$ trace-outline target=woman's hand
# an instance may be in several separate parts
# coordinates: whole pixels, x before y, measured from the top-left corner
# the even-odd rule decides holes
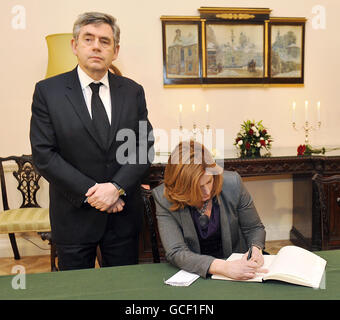
[[[244,254],[241,259],[236,260],[232,261],[227,261],[219,259],[215,259],[210,266],[209,271],[210,274],[214,274],[223,275],[229,278],[237,280],[248,280],[254,278],[256,275],[256,273],[265,273],[269,271],[261,267],[262,265],[258,254],[262,256],[261,250],[257,249],[260,251],[254,255],[254,259],[247,260],[248,253]],[[253,247],[253,254],[256,250]]]
[[[255,246],[252,246],[252,253],[251,257],[249,261],[252,261],[256,263],[258,267],[259,268],[263,266],[264,262],[263,253],[262,255],[262,250]],[[247,257],[249,252],[249,251],[244,255]]]
[[[242,259],[231,261],[226,261],[227,266],[226,264],[225,272],[227,273],[227,277],[237,280],[246,280],[254,278],[258,272],[265,272],[265,270],[264,269],[260,269],[258,265],[255,261],[249,260],[247,260],[247,255],[245,254],[242,258]]]

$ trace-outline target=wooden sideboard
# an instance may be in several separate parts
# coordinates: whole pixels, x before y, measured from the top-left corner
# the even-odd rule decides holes
[[[283,175],[292,175],[293,183],[293,224],[290,233],[290,240],[295,244],[312,251],[323,249],[321,238],[321,223],[320,210],[317,199],[316,189],[313,185],[312,178],[314,174],[318,173],[324,176],[328,176],[340,173],[340,152],[329,152],[330,155],[304,156],[276,156],[247,159],[233,158],[224,159],[224,170],[236,171],[243,177]],[[152,260],[150,234],[144,222],[143,232],[141,236],[140,251],[140,258],[141,262],[147,262]],[[165,167],[165,163],[155,163],[150,167],[149,178],[151,189],[162,183]],[[156,230],[161,258],[165,256]],[[153,208],[152,213],[155,221],[154,205],[151,200]],[[340,238],[340,229],[339,231],[339,240]]]

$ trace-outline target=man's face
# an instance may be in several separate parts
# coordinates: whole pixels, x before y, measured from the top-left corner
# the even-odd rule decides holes
[[[118,57],[119,45],[114,50],[114,38],[111,26],[105,23],[99,24],[91,24],[81,27],[78,39],[77,40],[73,39],[71,43],[73,52],[77,56],[79,65],[85,72],[96,80],[99,80],[107,71],[112,62]]]

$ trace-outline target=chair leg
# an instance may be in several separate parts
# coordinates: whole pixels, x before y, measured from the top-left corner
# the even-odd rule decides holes
[[[15,234],[13,233],[9,233],[9,237],[11,244],[14,256],[15,261],[20,259],[20,255],[18,249],[15,237]]]
[[[58,267],[57,269],[56,264],[57,252],[56,245],[50,241],[50,247],[51,245],[50,250],[51,248],[50,253],[51,270],[51,272],[53,272],[58,271]]]
[[[98,245],[96,251],[97,260],[99,267],[102,267],[102,257],[101,253],[100,248]]]
[[[145,212],[150,233],[152,248],[153,262],[156,263],[160,263],[160,257],[158,247],[157,239],[154,221],[153,220],[152,214],[150,201],[148,197],[143,195],[144,206],[145,208]]]
[[[47,240],[49,245],[50,245],[50,258],[51,272],[59,271],[58,270],[58,268],[56,266],[57,250],[56,245],[52,240],[52,236],[51,232],[38,232],[38,233],[43,241]]]

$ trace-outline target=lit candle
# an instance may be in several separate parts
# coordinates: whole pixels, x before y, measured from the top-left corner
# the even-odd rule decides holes
[[[195,104],[192,104],[193,118],[193,124],[195,125],[196,124],[195,121],[195,111],[196,107],[195,109]]]
[[[183,107],[181,103],[179,106],[179,125],[181,129],[182,127],[182,113]]]
[[[321,119],[321,115],[320,110],[321,106],[320,101],[318,101],[317,106],[317,120],[319,123]]]
[[[210,123],[210,118],[209,114],[210,116],[209,104],[206,104],[207,119],[207,127],[209,127]]]
[[[305,104],[305,122],[308,122],[308,102],[306,99]]]
[[[292,121],[294,124],[296,120],[295,116],[296,108],[296,103],[294,100],[292,107]]]

